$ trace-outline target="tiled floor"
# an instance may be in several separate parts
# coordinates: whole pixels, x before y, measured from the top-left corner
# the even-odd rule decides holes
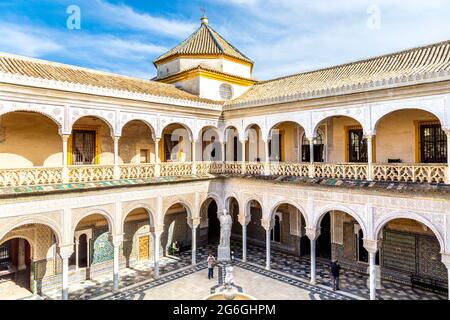
[[[251,267],[247,264],[241,263],[237,263],[234,267],[233,273],[234,277],[234,283],[239,285],[239,291],[258,299],[281,300],[297,299],[301,300],[344,299],[348,299],[348,297],[327,289],[320,288],[292,278],[278,275],[273,272],[262,270],[258,267]],[[118,293],[103,297],[103,299],[118,300],[166,300],[164,299],[176,300],[180,299],[187,300],[195,300],[204,299],[212,293],[221,291],[221,287],[216,288],[217,277],[208,281],[206,266],[207,264],[203,263],[195,268],[191,268],[174,274],[170,276],[164,276],[156,281],[152,281],[145,284],[126,289]]]
[[[345,270],[341,274],[341,291],[334,292],[330,290],[330,280],[328,264],[320,261],[317,262],[317,282],[320,286],[312,286],[308,284],[310,267],[308,257],[301,258],[272,250],[271,263],[272,272],[265,270],[265,248],[248,245],[247,252],[248,264],[236,261],[236,265],[241,269],[258,274],[266,278],[274,279],[308,291],[312,298],[323,299],[347,299],[346,293],[365,298],[369,298],[369,291],[366,285],[367,281],[367,275]],[[112,294],[112,275],[106,275],[97,279],[85,281],[78,285],[70,285],[70,299],[89,299],[103,297],[110,299],[144,299],[147,293],[149,297],[156,297],[154,293],[148,293],[151,289],[194,274],[205,272],[205,263],[208,252],[216,252],[216,246],[206,246],[197,249],[197,259],[198,265],[194,268],[190,268],[191,251],[187,251],[182,253],[178,259],[166,258],[162,259],[160,270],[161,278],[153,280],[151,268],[145,265],[128,269],[120,270],[120,293]],[[411,300],[446,299],[446,296],[439,295],[421,290],[412,290],[409,286],[382,280],[383,289],[377,290],[377,298],[385,300],[400,300],[404,299]],[[232,248],[237,259],[241,259],[241,243],[232,242]],[[53,292],[43,297],[47,299],[60,299],[60,292]],[[193,280],[197,276],[192,276]]]
[[[410,286],[388,281],[382,281],[383,289],[377,290],[377,299],[384,300],[440,300],[445,299],[448,297],[423,290],[412,289]],[[273,250],[271,254],[271,268],[285,273],[308,279],[310,278],[310,262],[309,257],[304,257],[300,258],[292,255],[279,252]],[[348,270],[342,270],[340,278],[340,290],[369,299],[369,290],[367,286],[368,275]],[[266,252],[264,248],[248,245],[247,250],[247,260],[261,266],[265,266]],[[331,281],[329,269],[329,265],[318,260],[316,265],[317,283],[331,287]],[[232,246],[236,256],[239,260],[241,257],[241,244],[233,241]]]

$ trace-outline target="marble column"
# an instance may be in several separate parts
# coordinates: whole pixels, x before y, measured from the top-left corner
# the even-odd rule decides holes
[[[366,138],[367,142],[368,160],[368,166],[367,179],[368,181],[372,181],[373,179],[372,164],[373,154],[373,136],[371,135],[367,135]]]
[[[446,183],[449,184],[450,184],[450,128],[444,130],[447,136],[447,179]],[[450,286],[448,287],[450,288]],[[450,289],[448,290],[450,291]]]
[[[62,260],[62,300],[68,300],[69,298],[69,257],[63,257]]]
[[[247,261],[247,224],[245,223],[243,224],[242,225],[242,261],[245,262]]]
[[[269,140],[265,140],[264,142],[265,152],[265,161],[264,174],[266,175],[270,175],[270,165],[269,148]]]
[[[317,239],[320,235],[320,229],[310,228],[306,228],[306,235],[310,240],[310,264],[311,262],[310,269],[310,283],[313,285],[317,284],[316,283],[316,241]]]
[[[119,253],[120,245],[115,244],[114,247],[114,251],[113,270],[113,290],[118,290],[119,286]]]
[[[316,239],[310,239],[310,246],[311,250],[310,257],[311,263],[310,270],[310,283],[314,285],[316,284]]]
[[[376,300],[376,275],[377,277],[376,270],[376,254],[378,250],[378,241],[376,240],[371,240],[365,239],[364,238],[363,243],[364,248],[368,251],[369,255],[369,282],[370,300]]]
[[[310,146],[310,159],[309,172],[309,176],[310,178],[314,178],[315,175],[314,170],[314,137],[308,137]]]
[[[369,265],[370,289],[370,300],[376,300],[376,269],[375,271],[376,264],[375,260],[376,256],[376,253],[372,252],[369,252]]]
[[[163,232],[162,230],[155,230],[155,232],[153,232],[154,242],[153,255],[154,253],[154,277],[157,278],[159,277],[160,273],[159,267],[160,251],[160,242],[161,236]]]
[[[246,162],[245,164],[246,159],[245,155],[246,147],[246,142],[247,141],[243,140],[241,142],[241,147],[242,157],[241,155],[242,163],[242,170],[241,174],[245,174],[246,170]]]
[[[192,162],[192,174],[196,175],[195,174],[197,173],[196,160],[196,148],[197,140],[192,140],[191,144],[192,146],[191,150],[192,150],[191,156]]]
[[[63,150],[62,167],[63,165],[62,178],[62,182],[64,183],[68,183],[69,181],[68,159],[68,142],[70,135],[62,135]]]
[[[270,270],[271,266],[271,232],[270,228],[265,230],[266,232],[266,270]]]
[[[160,175],[160,164],[159,149],[159,145],[160,139],[155,139],[155,177],[159,177]]]
[[[192,229],[191,227],[192,232],[192,236],[191,251],[191,263],[194,267],[196,264],[196,256],[197,240],[197,228],[199,224],[192,224]]]
[[[119,142],[120,138],[119,136],[115,136],[113,137],[114,143],[114,179],[118,180],[119,179],[120,179],[119,157]]]
[[[70,257],[73,253],[73,244],[68,244],[59,247],[59,254],[62,259],[62,300],[68,300],[69,298],[69,259]]]
[[[113,289],[114,291],[118,290],[119,286],[119,253],[120,247],[123,241],[123,235],[113,235],[115,236],[110,236],[110,241],[113,247],[114,252],[113,253]]]

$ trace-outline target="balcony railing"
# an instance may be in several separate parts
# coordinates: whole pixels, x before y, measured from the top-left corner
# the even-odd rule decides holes
[[[396,164],[372,164],[373,180],[378,181],[389,181],[412,182],[442,183],[449,180],[447,180],[448,169],[447,164],[412,164],[400,163]]]
[[[33,167],[31,168],[24,168],[4,169],[0,169],[0,187],[8,187],[29,186],[38,185],[53,184],[62,183],[62,168],[38,167]]]
[[[62,167],[54,168],[41,167],[0,169],[0,187],[14,187],[56,184],[65,182],[74,183],[105,181],[119,179],[142,179],[156,177],[158,172],[160,176],[188,176],[193,174],[193,164],[189,162],[167,162],[159,164],[159,171],[156,164],[127,164],[118,166],[118,170],[112,165],[69,166],[65,175]],[[369,164],[359,163],[316,163],[312,165],[308,163],[272,162],[268,165],[261,162],[195,162],[195,173],[199,175],[214,174],[239,174],[262,175],[267,174],[279,176],[313,177],[355,180],[366,180],[369,176]],[[375,163],[370,167],[373,181],[390,181],[428,183],[446,183],[448,179],[448,164],[411,164],[401,163],[395,164]]]

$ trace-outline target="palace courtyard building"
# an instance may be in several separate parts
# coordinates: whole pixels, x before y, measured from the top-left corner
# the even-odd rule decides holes
[[[90,290],[79,285],[97,279],[107,279],[102,293],[111,298],[132,297],[125,287],[137,278],[152,284],[171,272],[186,273],[186,283],[200,283],[195,276],[204,269],[208,251],[216,254],[221,228],[218,216],[224,213],[232,216],[231,248],[244,293],[246,280],[255,273],[262,277],[259,289],[273,295],[278,281],[286,279],[279,294],[285,299],[307,298],[290,287],[289,278],[313,297],[318,287],[323,298],[406,299],[448,299],[450,262],[450,40],[372,58],[260,82],[252,76],[254,62],[215,31],[204,15],[199,28],[187,39],[154,61],[157,72],[153,79],[145,80],[0,52],[0,298],[36,296],[68,299]],[[329,263],[337,259],[341,265],[341,291],[331,292]],[[180,256],[169,249],[174,240],[179,244]],[[156,298],[156,287],[147,295]]]

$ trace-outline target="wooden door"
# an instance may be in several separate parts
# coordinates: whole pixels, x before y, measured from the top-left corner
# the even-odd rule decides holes
[[[139,238],[139,261],[146,260],[150,259],[149,258],[149,236],[142,236],[140,237]]]

